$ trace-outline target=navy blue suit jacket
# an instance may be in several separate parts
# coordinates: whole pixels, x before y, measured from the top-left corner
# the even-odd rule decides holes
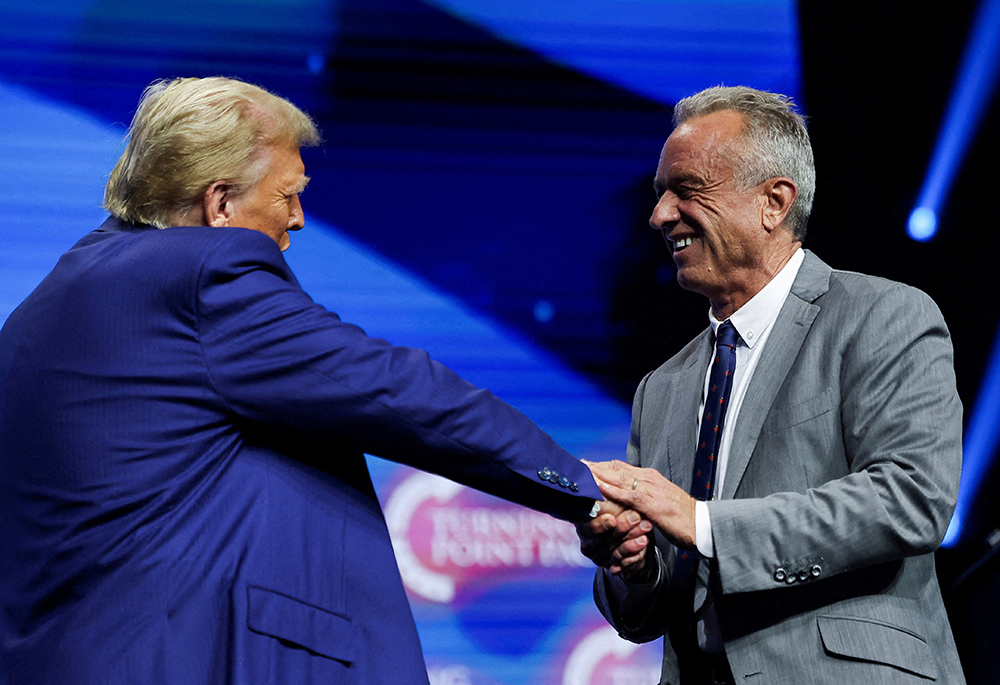
[[[273,240],[242,228],[179,227],[161,230],[109,221],[65,253],[53,271],[9,318],[0,336],[0,644],[10,683],[178,683],[427,683],[420,646],[363,452],[407,463],[564,519],[583,520],[599,493],[587,469],[517,411],[418,351],[371,338],[311,301],[297,283]],[[544,466],[566,477],[560,485],[539,477]]]

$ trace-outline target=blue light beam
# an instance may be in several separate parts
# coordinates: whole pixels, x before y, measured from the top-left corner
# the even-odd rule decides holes
[[[966,148],[995,89],[1000,71],[1000,0],[981,0],[971,37],[966,50],[947,115],[920,199],[910,221],[909,235],[917,240],[929,240],[935,233],[939,212]],[[950,547],[958,544],[981,483],[986,475],[1000,437],[1000,329],[998,331],[988,366],[965,434],[962,476],[956,509],[941,546]]]
[[[944,123],[939,134],[934,153],[916,207],[911,214],[907,230],[912,239],[923,242],[932,239],[937,232],[938,220],[943,204],[969,144],[995,88],[1000,67],[1000,0],[981,0],[955,85]]]
[[[942,545],[947,548],[955,545],[961,536],[963,523],[967,520],[967,513],[974,504],[975,496],[988,470],[992,456],[1000,439],[1000,329],[998,329],[991,356],[963,441],[963,465],[957,505]]]
[[[933,208],[925,206],[919,206],[911,213],[908,224],[908,230],[910,237],[917,241],[924,242],[928,240],[934,236],[937,230],[937,212]]]

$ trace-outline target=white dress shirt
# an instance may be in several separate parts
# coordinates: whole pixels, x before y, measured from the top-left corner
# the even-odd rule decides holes
[[[731,393],[723,428],[713,493],[720,493],[725,478],[731,438],[747,388],[773,325],[788,295],[804,259],[804,253],[800,247],[767,285],[729,318],[740,337],[736,349],[736,365]],[[695,596],[696,627],[699,645],[704,652],[721,653],[723,649],[717,627],[717,621],[711,596],[707,591],[708,564],[700,564]],[[695,509],[696,545],[699,553],[708,558],[715,557],[714,543],[707,503],[697,500]],[[612,576],[605,570],[609,592],[625,605],[631,604],[628,588],[630,584]],[[710,367],[706,369],[703,391],[696,418],[699,430],[709,385]],[[659,550],[654,548],[658,566],[656,577],[644,583],[636,584],[650,588],[660,584],[663,575],[659,570],[662,560]],[[710,311],[709,318],[714,333],[722,322],[716,319]]]
[[[713,489],[713,500],[721,492],[725,480],[732,435],[749,383],[773,325],[790,291],[795,278],[804,259],[804,253],[800,247],[768,284],[728,319],[733,325],[740,337],[736,347],[736,364],[731,392],[724,421]],[[714,545],[707,503],[699,501],[696,505],[696,547],[703,557],[714,558]],[[697,416],[699,427],[707,395],[711,368],[706,369],[704,386]],[[716,319],[710,309],[709,318],[714,333],[723,322]]]
[[[804,252],[799,248],[768,284],[729,318],[740,337],[736,347],[736,364],[731,392],[724,421],[713,489],[713,500],[721,493],[725,479],[733,433],[748,386],[774,323],[787,297],[804,258]],[[709,572],[707,563],[699,564],[695,593],[695,615],[697,640],[700,648],[707,653],[722,653],[724,649],[719,631],[713,598],[708,585]],[[699,553],[706,558],[714,558],[715,552],[708,504],[699,500],[695,506],[696,544]],[[710,370],[709,365],[697,416],[699,427],[708,391]],[[709,318],[714,333],[722,323],[710,311]]]
[[[722,485],[726,479],[726,468],[729,462],[729,448],[732,442],[733,430],[752,376],[771,331],[772,326],[787,298],[806,254],[799,248],[775,276],[755,295],[729,318],[740,338],[736,345],[736,369],[733,373],[733,387],[722,428],[722,445],[719,449],[719,459],[716,469],[712,500],[722,491]],[[712,528],[706,502],[695,502],[695,541],[702,556],[711,558],[715,556],[715,542],[712,537]],[[705,409],[705,399],[708,395],[708,384],[711,365],[705,371],[705,384],[698,407],[698,429],[701,430],[701,416]],[[714,334],[722,324],[709,309],[708,318]]]

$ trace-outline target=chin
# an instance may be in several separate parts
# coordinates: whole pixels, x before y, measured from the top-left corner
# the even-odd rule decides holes
[[[684,289],[689,290],[696,290],[697,280],[692,278],[691,274],[686,272],[687,270],[681,268],[677,270],[677,276],[676,276],[678,284]]]
[[[677,281],[680,287],[685,290],[701,294],[706,294],[708,283],[699,279],[694,275],[683,270],[678,270],[677,275]]]

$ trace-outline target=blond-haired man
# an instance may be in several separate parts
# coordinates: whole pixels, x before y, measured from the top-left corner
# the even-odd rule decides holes
[[[281,256],[304,221],[299,194],[308,182],[298,148],[320,141],[311,119],[290,103],[254,86],[228,78],[157,82],[145,92],[131,127],[128,144],[107,185],[105,203],[113,217],[67,252],[49,276],[9,318],[0,335],[0,660],[11,683],[190,685],[197,683],[428,683],[420,646],[363,452],[409,463],[567,520],[586,521],[600,496],[590,472],[517,411],[417,351],[373,339],[308,299]]]

